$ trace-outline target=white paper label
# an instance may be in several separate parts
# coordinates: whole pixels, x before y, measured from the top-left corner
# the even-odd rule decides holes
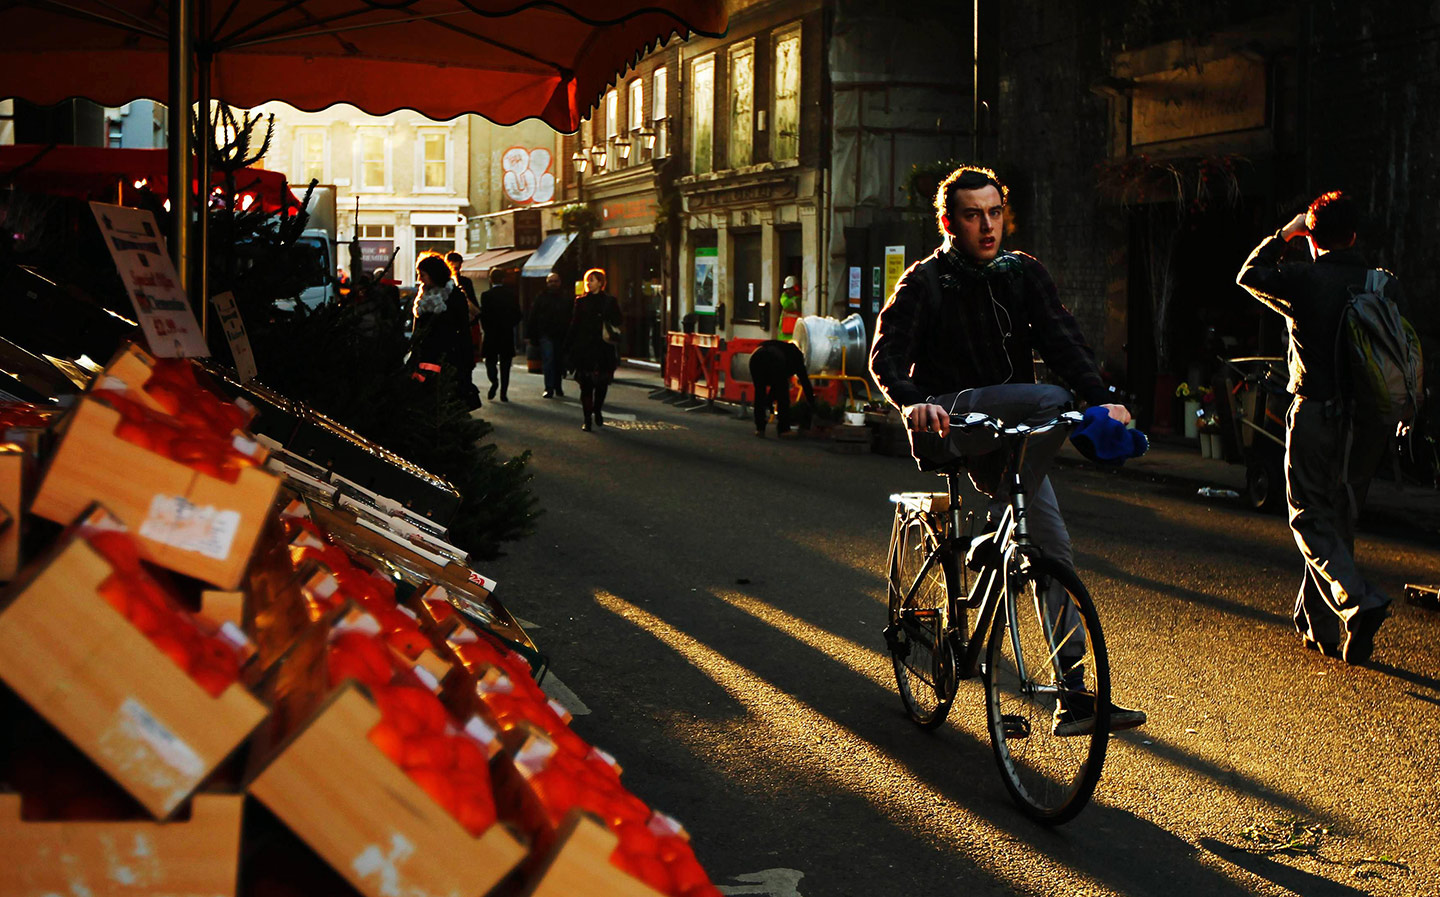
[[[167,811],[182,800],[194,787],[205,772],[204,762],[188,744],[178,737],[138,701],[131,696],[121,704],[110,724],[102,733],[99,740],[99,750],[119,771],[121,776],[144,787],[164,792]]]
[[[157,494],[152,499],[148,515],[138,530],[141,536],[153,541],[222,561],[228,559],[241,519],[239,512],[192,504],[182,496],[172,496]]]

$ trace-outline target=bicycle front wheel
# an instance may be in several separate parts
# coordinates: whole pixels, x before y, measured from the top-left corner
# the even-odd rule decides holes
[[[1081,581],[1068,567],[1040,557],[1017,583],[997,615],[989,640],[984,674],[988,723],[993,748],[1007,791],[1028,816],[1044,824],[1058,824],[1073,818],[1091,797],[1103,767],[1109,732],[1110,687],[1108,658],[1095,607]]]
[[[911,513],[898,517],[892,541],[889,583],[889,623],[886,634],[900,696],[910,718],[920,727],[933,728],[943,723],[953,702],[956,689],[953,654],[945,634],[947,619],[947,595],[944,566],[937,557],[925,568],[937,545],[937,537],[919,514]]]

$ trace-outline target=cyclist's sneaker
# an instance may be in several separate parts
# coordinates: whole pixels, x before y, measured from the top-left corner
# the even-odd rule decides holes
[[[1052,722],[1052,734],[1061,737],[1088,734],[1094,731],[1094,695],[1084,692],[1072,692],[1065,696],[1057,703]],[[1110,728],[1112,732],[1135,728],[1144,724],[1147,718],[1144,711],[1123,708],[1110,702]]]

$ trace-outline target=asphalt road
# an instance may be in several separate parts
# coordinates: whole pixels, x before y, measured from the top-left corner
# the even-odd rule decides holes
[[[1302,649],[1288,618],[1299,574],[1298,553],[1281,520],[1194,496],[1194,488],[1072,467],[1055,475],[1081,574],[1095,595],[1108,641],[1117,700],[1149,711],[1149,725],[1114,737],[1095,800],[1075,821],[1054,831],[1035,827],[1008,801],[990,751],[979,682],[964,682],[949,722],[935,733],[916,730],[903,715],[883,643],[884,559],[893,492],[938,487],[903,458],[838,455],[816,440],[755,439],[749,422],[705,411],[684,412],[631,385],[612,387],[613,426],[584,434],[577,400],[542,401],[538,377],[516,372],[511,403],[484,408],[502,451],[534,450],[534,487],[545,509],[534,535],[482,570],[499,581],[499,595],[551,657],[555,673],[592,712],[576,717],[574,729],[618,758],[633,792],[686,823],[702,862],[728,894],[879,897],[901,894],[1166,895],[1440,895],[1440,614],[1396,603],[1368,668],[1353,668]],[[1387,529],[1360,538],[1361,566],[1398,600],[1403,582],[1440,582],[1440,550],[1429,536]]]

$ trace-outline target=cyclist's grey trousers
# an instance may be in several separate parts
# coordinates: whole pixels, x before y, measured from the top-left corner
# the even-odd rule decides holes
[[[1074,569],[1072,546],[1047,471],[1069,432],[1062,428],[1033,439],[1027,449],[1021,480],[1027,495],[1027,521],[1030,538],[1048,557]],[[944,399],[952,414],[983,413],[1012,425],[1022,422],[1042,423],[1051,420],[1074,401],[1069,391],[1054,385],[1005,384],[968,390]],[[1045,602],[1054,632],[1071,634],[1057,653],[1075,663],[1085,651],[1084,628],[1062,585],[1052,582]],[[975,487],[993,499],[989,509],[991,521],[997,521],[1008,505],[1010,486],[1003,474],[1004,456],[999,451],[970,458],[967,467]]]

